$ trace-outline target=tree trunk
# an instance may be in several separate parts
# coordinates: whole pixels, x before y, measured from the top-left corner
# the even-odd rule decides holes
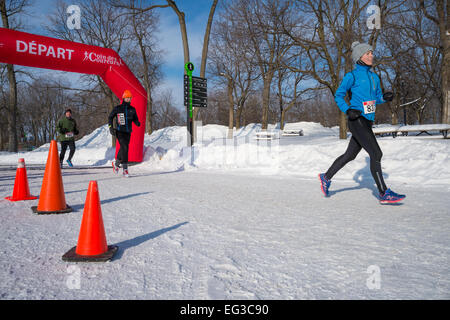
[[[204,37],[202,53],[201,64],[200,73],[200,77],[205,77],[208,49],[210,36],[210,32],[212,24],[213,18],[218,0],[214,0],[212,5],[210,11],[206,28]]]
[[[174,10],[178,17],[183,46],[184,60],[184,64],[188,63],[190,59],[189,52],[189,47],[186,27],[185,18],[185,14],[179,10],[174,0],[166,0],[170,7]],[[190,123],[189,114],[189,108],[187,105],[186,109],[187,119],[187,143],[190,147],[195,141],[194,137],[190,136],[191,132],[191,129],[193,130],[193,124]],[[192,135],[196,136],[195,134],[192,130]],[[189,128],[190,125],[192,128]],[[186,70],[185,73],[186,75]]]
[[[8,152],[17,152],[18,148],[17,125],[17,84],[15,75],[14,66],[8,63],[7,67],[8,79],[10,88],[9,91],[8,114],[8,129],[9,139]]]
[[[213,18],[217,4],[218,0],[214,0],[212,5],[210,11],[206,28],[204,37],[202,53],[200,72],[200,77],[204,78],[206,73],[206,67],[208,50],[209,44],[210,34]],[[197,119],[200,109],[201,108],[194,108],[193,113],[193,119]],[[194,130],[194,141],[196,141],[196,130]]]
[[[133,18],[133,22],[134,36],[138,39],[138,43],[141,54],[143,65],[144,70],[143,77],[144,86],[146,90],[147,98],[147,106],[146,119],[143,121],[142,119],[139,121],[145,122],[146,130],[149,135],[152,133],[152,106],[151,89],[151,85],[149,77],[149,64],[147,58],[145,47],[143,40],[144,35],[140,34],[137,28],[137,23],[134,15]]]
[[[397,125],[398,123],[398,116],[396,112],[392,112],[391,110],[391,124],[393,125]]]
[[[344,56],[345,60],[345,73],[351,72],[354,66],[353,61],[351,57],[351,40],[350,42],[351,36],[344,37],[345,46],[348,50],[346,55]],[[339,133],[340,139],[347,139],[347,135],[348,127],[346,114],[341,111],[339,113]],[[351,35],[352,31],[351,30],[351,25],[346,19],[345,25],[346,31],[346,35]],[[333,96],[334,96],[338,88],[338,86],[334,88]],[[350,104],[350,97],[347,95],[348,104]]]
[[[284,130],[285,122],[285,120],[286,110],[282,110],[281,113],[280,126],[280,130]]]
[[[147,106],[146,125],[147,132],[150,136],[152,133],[152,108],[153,102],[151,94],[151,92],[148,88],[147,91]]]
[[[14,68],[13,64],[7,64],[7,70],[9,86],[9,90],[8,113],[7,117],[8,119],[8,133],[9,137],[8,150],[10,152],[16,152],[18,151],[17,124],[17,85]],[[9,29],[9,24],[6,5],[6,1],[0,1],[0,8],[3,25],[3,27]]]
[[[342,112],[340,112],[339,119],[339,135],[340,139],[346,139],[347,137],[347,126],[346,115]]]
[[[149,77],[149,69],[144,45],[141,38],[139,38],[139,34],[138,34],[137,30],[135,30],[135,34],[139,39],[139,44],[141,52],[144,68],[144,85],[146,90],[147,98],[147,109],[145,122],[147,134],[148,132],[149,136],[152,132],[152,103],[153,103],[151,95],[151,85]]]
[[[236,113],[236,130],[239,130],[241,126],[241,117],[243,109],[243,106],[238,106]]]
[[[4,144],[4,140],[3,131],[4,130],[0,129],[0,151],[3,150]]]
[[[450,90],[450,27],[450,23],[448,15],[450,14],[450,1],[438,0],[437,2],[438,24],[440,32],[440,35],[442,51],[441,78],[442,84],[442,123],[450,124],[450,96],[449,98]],[[443,6],[446,1],[446,8]]]
[[[434,2],[436,6],[437,17],[430,14],[425,7],[424,0],[421,0],[420,4],[425,16],[436,24],[439,30],[440,38],[440,44],[442,56],[442,60],[440,72],[441,74],[441,90],[442,94],[441,119],[442,123],[450,123],[450,107],[449,103],[450,99],[449,97],[450,85],[450,44],[450,23],[448,17],[450,10],[450,1],[441,0],[437,0]]]
[[[111,113],[114,108],[114,102],[112,94],[112,92],[109,92],[109,94],[107,94],[108,99],[109,103],[108,112],[108,116]],[[116,137],[114,136],[113,135],[111,139],[112,143],[112,147],[116,147]]]
[[[273,72],[270,71],[265,74],[263,87],[262,104],[262,130],[267,130],[268,126],[269,101],[270,99],[270,88],[272,81],[273,76]]]
[[[190,59],[189,52],[189,47],[187,33],[185,19],[185,14],[179,10],[174,0],[167,0],[168,3],[173,10],[174,10],[178,17],[183,46],[184,60],[184,64],[188,63]]]
[[[111,90],[104,82],[100,77],[101,76],[96,76],[101,88],[102,88],[103,93],[104,93],[108,100],[108,109],[106,121],[108,121],[108,117],[114,108],[114,99],[113,94]],[[112,144],[112,148],[116,146],[116,137],[114,136],[111,137]]]
[[[229,79],[228,80],[228,93],[229,113],[229,119],[228,130],[228,134],[227,138],[232,140],[233,136],[234,114],[234,108],[233,89],[233,83],[231,78]]]
[[[446,30],[443,30],[441,36],[443,44],[443,52],[441,68],[442,94],[442,123],[450,124],[450,63],[450,30],[446,32],[449,34],[445,34]],[[447,2],[450,3],[450,0]]]

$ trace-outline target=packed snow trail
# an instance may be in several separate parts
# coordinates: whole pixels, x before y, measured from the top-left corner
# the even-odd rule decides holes
[[[114,175],[111,167],[100,169],[62,169],[66,200],[75,212],[58,215],[34,215],[30,208],[39,200],[15,202],[0,200],[1,235],[0,240],[0,299],[450,299],[450,211],[449,186],[395,184],[395,189],[408,195],[403,204],[395,205],[380,205],[375,195],[376,190],[368,170],[356,180],[334,179],[329,198],[323,198],[316,172],[310,178],[291,176],[263,175],[247,171],[210,171],[194,169],[162,172],[141,170],[136,166],[130,168],[130,179]],[[104,223],[108,244],[120,246],[118,254],[108,263],[66,263],[61,260],[62,255],[76,244],[89,180],[98,181]],[[0,170],[0,194],[2,200],[12,192],[15,169]],[[39,195],[44,169],[28,170],[28,178],[31,194]]]

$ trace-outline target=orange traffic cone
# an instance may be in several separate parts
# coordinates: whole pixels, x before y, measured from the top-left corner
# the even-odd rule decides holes
[[[106,239],[98,190],[97,181],[90,181],[85,204],[77,246],[71,249],[63,255],[62,260],[73,262],[102,262],[110,260],[118,250],[118,246],[108,246]]]
[[[18,159],[18,166],[17,166],[15,182],[13,192],[13,196],[9,197],[4,198],[10,201],[33,200],[38,198],[30,194],[25,163],[23,158]]]
[[[60,164],[56,140],[52,140],[51,142],[44,175],[43,182],[41,189],[38,206],[31,208],[34,213],[40,214],[63,213],[67,213],[72,211],[72,208],[66,204]]]

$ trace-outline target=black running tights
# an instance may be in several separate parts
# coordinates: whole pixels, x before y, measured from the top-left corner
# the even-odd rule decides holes
[[[122,164],[123,169],[128,169],[128,158],[129,146],[131,135],[131,133],[122,132],[117,130],[116,135],[116,136],[120,146],[120,148],[117,154],[117,158],[118,164]]]
[[[73,140],[69,140],[67,141],[61,141],[61,145],[60,160],[61,164],[63,162],[67,148],[68,147],[69,147],[69,151],[70,150],[68,159],[70,162],[75,152],[76,147],[75,146],[75,141]]]
[[[372,122],[361,116],[354,121],[348,120],[348,126],[352,136],[347,149],[344,154],[343,154],[337,158],[325,174],[325,177],[329,180],[342,168],[349,162],[355,159],[362,148],[370,155],[370,167],[371,173],[376,183],[378,189],[380,193],[384,193],[387,188],[386,187],[382,174],[381,164],[382,152],[378,144],[375,136],[372,130]]]

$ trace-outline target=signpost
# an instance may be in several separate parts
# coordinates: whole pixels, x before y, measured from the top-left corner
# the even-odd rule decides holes
[[[193,107],[207,107],[207,79],[199,77],[191,76],[194,69],[194,65],[190,62],[185,64],[185,69],[186,73],[184,76],[184,104],[187,109],[187,126],[189,134],[188,139],[188,145],[191,146],[193,145]]]

